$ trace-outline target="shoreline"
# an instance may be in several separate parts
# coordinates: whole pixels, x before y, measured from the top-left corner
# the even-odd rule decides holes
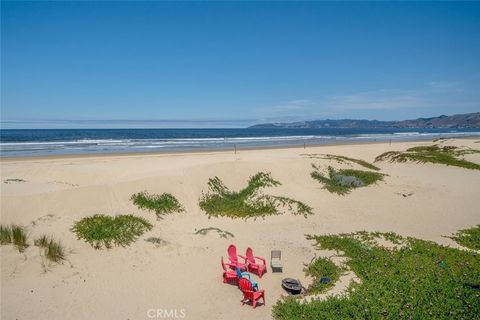
[[[230,152],[235,154],[235,150],[233,146],[229,148],[196,149],[170,150],[146,152],[142,151],[136,152],[85,153],[71,154],[59,154],[34,156],[0,156],[0,163],[27,161],[69,159],[100,158],[126,157],[147,156],[158,156],[204,154],[221,154]],[[414,142],[433,142],[433,139],[407,139],[409,140],[386,141],[341,141],[330,143],[307,144],[303,145],[265,146],[251,147],[251,146],[243,148],[237,146],[236,151],[255,151],[272,150],[295,149],[301,149],[316,148],[324,146],[346,146],[384,144],[396,144]],[[446,138],[444,140],[477,140],[480,138],[473,136],[456,137]]]

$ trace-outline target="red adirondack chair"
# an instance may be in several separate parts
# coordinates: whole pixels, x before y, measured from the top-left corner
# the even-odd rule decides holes
[[[253,255],[253,251],[249,246],[246,251],[246,259],[248,266],[248,271],[255,273],[261,278],[264,273],[266,273],[267,269],[266,264],[266,260],[262,257]],[[256,261],[259,260],[259,262]]]
[[[253,308],[255,308],[257,304],[257,302],[260,298],[263,299],[263,305],[265,305],[265,294],[263,289],[258,291],[253,291],[252,285],[250,281],[245,278],[243,278],[239,280],[239,285],[244,295],[244,297],[242,301],[242,305],[244,305],[247,301],[251,301]]]
[[[224,262],[223,257],[222,255],[221,259],[221,263],[223,270],[223,281],[224,283],[229,282],[236,282],[238,281],[238,277],[236,271],[228,269],[227,266],[228,264]]]
[[[235,245],[231,244],[228,248],[228,253],[229,259],[230,261],[229,266],[234,269],[238,267],[241,271],[245,271],[247,268],[246,257],[241,255],[237,255],[237,250]],[[238,257],[242,258],[245,262],[240,262],[238,261]]]

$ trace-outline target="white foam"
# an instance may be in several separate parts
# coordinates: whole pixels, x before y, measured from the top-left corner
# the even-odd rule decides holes
[[[210,148],[230,148],[234,143],[244,147],[253,146],[270,146],[293,145],[300,145],[304,143],[316,144],[328,143],[332,141],[386,141],[393,140],[397,141],[415,139],[430,139],[438,137],[479,136],[480,132],[444,132],[440,133],[424,132],[394,132],[392,133],[352,134],[348,135],[304,135],[272,136],[237,137],[180,138],[136,139],[82,139],[70,141],[12,142],[0,143],[0,151],[2,156],[7,156],[27,154],[31,155],[33,154],[40,155],[48,153],[91,153],[136,150],[162,149],[167,150]]]

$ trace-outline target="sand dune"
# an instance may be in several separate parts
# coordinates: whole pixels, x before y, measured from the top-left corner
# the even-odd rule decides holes
[[[303,157],[304,153],[325,153],[343,155],[371,161],[379,154],[391,150],[402,150],[415,145],[425,145],[429,142],[404,142],[390,144],[384,143],[280,149],[218,152],[30,159],[1,159],[1,224],[16,223],[28,226],[30,239],[46,232],[60,240],[70,251],[67,262],[44,268],[38,247],[30,246],[23,255],[10,246],[1,246],[1,319],[157,319],[150,310],[176,310],[187,319],[237,319],[242,318],[271,319],[271,306],[284,294],[279,284],[283,277],[299,278],[305,286],[309,284],[302,269],[314,256],[328,253],[315,250],[304,235],[311,234],[350,232],[359,230],[376,231],[391,231],[456,246],[450,239],[441,236],[480,223],[479,207],[480,171],[431,164],[397,163],[378,163],[386,175],[385,181],[373,186],[358,189],[346,196],[331,194],[310,177],[312,162],[323,166],[333,163],[338,167],[357,166]],[[209,218],[198,208],[198,200],[210,177],[218,176],[232,189],[243,188],[249,176],[260,171],[269,171],[283,185],[266,190],[269,194],[289,196],[313,206],[314,214],[306,218],[288,214],[244,221],[225,218]],[[235,243],[242,253],[250,245],[256,254],[267,257],[272,249],[283,250],[284,274],[267,273],[258,283],[266,292],[267,305],[255,308],[240,305],[242,295],[235,285],[222,284],[220,260],[230,243]],[[114,214],[133,213],[148,219],[155,226],[129,247],[106,250],[95,250],[86,243],[77,239],[70,229],[75,221],[95,213]],[[153,213],[139,210],[129,200],[132,194],[144,190],[154,193],[170,192],[175,195],[185,207],[185,212],[166,216],[158,221]],[[194,231],[207,227],[217,227],[235,234],[233,239],[223,239],[213,232],[206,235],[196,235]],[[445,142],[452,145],[479,147],[475,140],[464,139]],[[345,288],[353,275],[346,275],[329,294],[334,294]],[[158,246],[144,240],[152,236],[159,237],[166,242]],[[480,163],[480,155],[467,155],[468,160]],[[5,183],[5,179],[22,179],[26,181]]]

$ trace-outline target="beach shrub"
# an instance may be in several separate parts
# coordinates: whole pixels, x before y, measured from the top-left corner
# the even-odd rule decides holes
[[[312,164],[314,170],[311,174],[311,177],[323,184],[325,189],[332,193],[336,193],[340,195],[348,194],[351,190],[356,188],[370,185],[382,180],[383,180],[384,174],[377,172],[348,169],[342,169],[336,170],[330,166],[328,168],[328,176],[324,175],[316,165]]]
[[[209,179],[208,186],[210,190],[206,193],[202,193],[199,201],[199,205],[201,209],[211,216],[226,216],[236,218],[263,217],[263,216],[281,214],[282,208],[295,214],[301,214],[305,216],[312,213],[312,208],[302,202],[289,198],[263,194],[261,189],[280,185],[280,182],[273,179],[270,173],[259,172],[250,178],[246,187],[238,192],[229,190],[218,177]]]
[[[469,154],[480,153],[480,150],[459,148],[454,146],[441,146],[434,144],[436,145],[412,147],[403,152],[399,151],[388,151],[376,157],[374,162],[384,161],[395,162],[399,162],[401,163],[409,161],[419,163],[433,163],[459,167],[469,169],[480,170],[480,164],[474,163],[461,158],[464,155]]]
[[[146,191],[142,191],[144,192],[137,193],[131,196],[131,199],[135,205],[137,205],[140,209],[144,209],[154,211],[159,219],[162,215],[176,212],[180,212],[185,211],[183,207],[180,203],[172,194],[168,193],[164,193],[160,195],[154,194],[150,194]]]
[[[78,239],[83,239],[97,250],[103,247],[110,248],[114,245],[121,246],[127,246],[134,242],[141,235],[153,227],[149,222],[142,218],[131,215],[108,216],[100,214],[97,214],[92,216],[83,218],[75,223],[71,230],[76,234]]]
[[[24,252],[25,248],[29,247],[27,239],[28,237],[26,232],[26,228],[22,226],[12,224],[8,226],[2,225],[0,227],[0,245],[13,244],[17,248],[19,252]]]
[[[478,253],[446,247],[433,242],[414,238],[404,238],[398,235],[390,234],[390,236],[402,245],[387,248],[372,240],[384,234],[363,232],[348,234],[309,236],[320,249],[335,250],[346,257],[345,265],[356,274],[360,281],[351,282],[345,294],[328,296],[323,300],[314,300],[309,303],[290,298],[279,300],[272,310],[275,319],[281,320],[346,319],[477,319],[480,312],[480,257]]]
[[[461,230],[451,237],[451,238],[458,243],[463,246],[472,249],[476,250],[480,250],[480,225],[476,225],[478,226],[468,229]]]
[[[378,171],[381,169],[380,168],[366,161],[359,159],[352,158],[344,156],[328,154],[306,154],[302,155],[305,156],[309,158],[316,159],[334,160],[340,163],[351,162],[351,163],[355,163],[368,169]]]
[[[329,289],[334,286],[335,282],[339,279],[344,269],[336,265],[329,258],[321,257],[316,259],[305,268],[305,273],[313,278],[312,284],[307,288],[307,294],[318,294],[326,292]]]
[[[39,247],[44,250],[44,256],[49,260],[53,262],[59,262],[65,259],[66,254],[65,253],[65,249],[60,242],[55,240],[51,237],[45,236],[47,235],[43,235],[38,238],[34,240],[34,245]]]

